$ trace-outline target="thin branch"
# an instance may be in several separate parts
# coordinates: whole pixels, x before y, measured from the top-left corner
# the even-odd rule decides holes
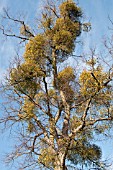
[[[6,9],[4,9],[4,12],[6,16],[3,17],[6,19],[8,19],[12,21],[20,24],[23,25],[24,29],[27,34],[29,34],[29,37],[34,37],[34,34],[29,31],[26,26],[25,22],[21,20],[13,18],[14,17],[11,17]],[[13,37],[21,39],[25,41],[25,40],[29,40],[29,38],[28,37],[24,37],[13,34],[10,34],[6,33],[4,28],[2,28],[4,27],[0,28],[2,31],[3,35],[11,37]]]
[[[2,27],[0,27],[1,32],[2,30],[3,35],[7,36],[8,37],[14,37],[20,39],[22,39],[24,41],[29,40],[29,38],[20,36],[14,34],[10,34],[6,33],[4,28]]]
[[[60,107],[55,116],[55,125],[57,123],[61,115],[62,109],[62,107],[58,106]]]
[[[44,133],[42,132],[39,133],[34,136],[34,138],[32,148],[31,152],[34,152],[36,139]]]
[[[33,117],[37,124],[43,132],[47,134],[47,132],[45,128],[42,124],[40,120],[39,121],[36,115],[33,116],[35,117]]]
[[[92,125],[93,125],[98,122],[103,121],[109,121],[113,120],[113,118],[111,117],[107,117],[109,118],[101,118],[93,120],[92,119],[90,123],[87,123],[87,126]]]
[[[31,96],[27,94],[22,90],[19,91],[23,92],[21,93],[28,97],[30,101],[34,103],[34,105],[38,107],[41,111],[49,116],[51,116],[47,114],[49,113],[45,111],[39,104],[35,102]]]
[[[95,76],[93,72],[91,72],[91,74],[94,79],[94,81],[95,79],[98,85],[99,86],[100,86],[100,82],[98,80]]]
[[[53,117],[50,110],[50,105],[49,101],[50,101],[48,93],[47,81],[46,83],[45,77],[43,77],[43,80],[45,88],[47,99],[47,104],[48,110],[47,114],[51,119]]]
[[[56,12],[55,7],[53,9],[51,6],[47,6],[44,8],[49,9],[54,13],[54,14],[58,19],[59,17]]]

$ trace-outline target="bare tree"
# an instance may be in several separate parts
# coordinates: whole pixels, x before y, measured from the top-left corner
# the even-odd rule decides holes
[[[20,35],[9,33],[2,25],[1,30],[4,35],[17,38],[23,41],[26,41],[25,51],[23,55],[24,61],[16,61],[16,68],[14,64],[10,69],[8,78],[4,86],[6,98],[11,102],[7,102],[4,107],[5,112],[0,121],[5,125],[12,126],[18,125],[18,130],[17,134],[18,138],[18,143],[13,152],[8,155],[7,160],[9,162],[20,157],[23,162],[21,165],[23,169],[36,168],[40,166],[44,169],[64,170],[77,168],[87,166],[91,168],[100,170],[105,168],[105,164],[101,162],[101,155],[102,155],[100,147],[93,143],[95,133],[102,134],[106,133],[112,126],[113,114],[112,100],[113,96],[112,89],[113,68],[111,66],[106,68],[106,71],[100,62],[95,59],[95,50],[92,50],[90,59],[85,61],[86,69],[80,67],[80,71],[77,71],[77,65],[76,68],[74,63],[72,68],[69,64],[65,64],[69,57],[73,56],[77,39],[79,39],[82,31],[88,31],[90,24],[81,22],[82,12],[80,8],[71,0],[60,3],[58,7],[53,3],[49,1],[42,12],[42,18],[40,24],[42,31],[35,35],[32,32],[28,25],[23,21],[10,17],[9,13],[5,9],[6,18],[12,21],[20,24]],[[82,57],[78,56],[74,61],[76,64],[76,61],[80,62]]]

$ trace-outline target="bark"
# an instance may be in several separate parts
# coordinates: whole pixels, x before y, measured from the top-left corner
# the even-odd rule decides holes
[[[54,79],[53,77],[54,81],[53,82],[55,83],[53,83],[56,90],[58,87],[57,73],[57,62],[56,58],[55,49],[53,49],[52,54],[53,61],[52,65],[53,69],[53,75]]]
[[[55,164],[54,170],[67,170],[66,166],[65,165],[65,154],[61,152],[60,154],[59,152],[59,156],[58,154]]]
[[[60,96],[61,96],[64,107],[65,114],[64,119],[63,127],[62,130],[62,134],[67,137],[68,137],[69,124],[70,114],[70,107],[66,100],[66,98],[63,92],[64,91],[60,91]]]

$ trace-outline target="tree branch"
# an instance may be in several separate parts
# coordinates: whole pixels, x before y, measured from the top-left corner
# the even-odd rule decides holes
[[[36,140],[39,136],[43,135],[43,132],[39,132],[41,133],[36,134],[34,137],[32,148],[31,152],[36,152],[34,151],[35,147],[35,144]]]
[[[45,77],[43,77],[43,80],[45,88],[47,99],[47,101],[48,113],[47,113],[50,118],[54,118],[53,117],[50,110],[50,103],[49,102],[50,98],[49,100],[48,90],[47,83],[45,79]]]
[[[87,103],[86,107],[84,111],[84,113],[81,119],[85,125],[85,121],[89,108],[91,107],[89,107],[91,103],[92,98],[90,98]]]
[[[2,27],[0,27],[1,32],[2,30],[3,35],[4,35],[8,37],[12,37],[16,38],[21,39],[24,41],[29,40],[29,38],[20,36],[14,34],[10,34],[6,33],[4,28]]]

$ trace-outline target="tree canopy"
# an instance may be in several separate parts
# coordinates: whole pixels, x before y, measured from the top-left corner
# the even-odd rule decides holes
[[[8,161],[20,158],[21,156],[20,162],[23,161],[22,168],[29,169],[31,168],[38,169],[64,170],[73,169],[79,170],[84,167],[101,170],[105,170],[105,167],[101,160],[102,154],[101,148],[95,144],[94,137],[95,139],[96,134],[103,134],[112,127],[113,119],[113,88],[112,84],[113,72],[113,67],[105,67],[95,56],[92,51],[90,59],[88,58],[86,62],[84,62],[85,68],[76,69],[76,62],[82,62],[77,56],[75,59],[73,65],[67,64],[72,58],[77,45],[77,41],[83,31],[88,31],[91,23],[83,23],[82,20],[83,14],[81,8],[72,0],[67,1],[63,1],[60,5],[55,5],[55,2],[48,1],[42,12],[42,17],[40,23],[40,31],[35,35],[28,26],[23,21],[11,18],[6,10],[6,17],[14,22],[21,24],[20,31],[20,35],[8,34],[2,29],[3,33],[7,36],[13,36],[27,42],[26,43],[22,61],[16,61],[16,64],[10,68],[9,75],[5,85],[5,93],[7,93],[11,106],[5,109],[6,111],[0,121],[11,126],[18,124],[18,134],[20,139],[16,147],[15,151],[8,155]]]

